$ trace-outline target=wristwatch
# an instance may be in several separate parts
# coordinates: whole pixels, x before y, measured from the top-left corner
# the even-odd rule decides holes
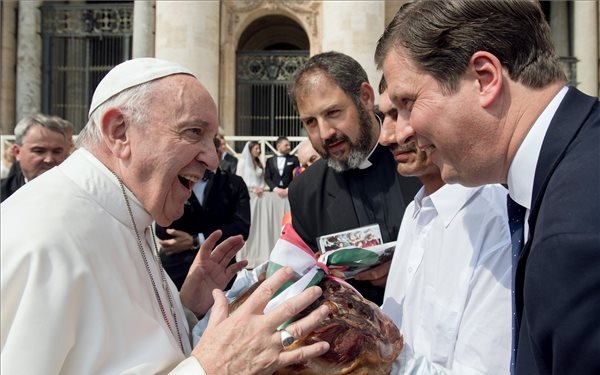
[[[199,238],[197,234],[196,235],[192,235],[192,249],[194,250],[198,250],[200,246],[199,242]]]

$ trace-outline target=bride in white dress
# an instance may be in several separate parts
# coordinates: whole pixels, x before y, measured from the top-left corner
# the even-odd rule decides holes
[[[250,191],[255,193],[259,196],[261,196],[264,190],[265,185],[264,176],[264,168],[259,157],[261,153],[260,144],[255,141],[249,141],[245,145],[240,157],[237,168],[236,174],[243,178]]]

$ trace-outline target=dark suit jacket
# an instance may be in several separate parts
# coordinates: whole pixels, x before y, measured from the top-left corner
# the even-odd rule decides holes
[[[224,233],[218,243],[232,236],[241,234],[245,240],[248,238],[251,220],[250,207],[250,199],[247,186],[240,176],[230,174],[217,169],[216,173],[206,184],[204,207],[200,205],[198,198],[193,194],[184,206],[184,213],[182,217],[175,221],[168,227],[194,234],[202,233],[206,237],[219,228]],[[179,289],[198,250],[191,250],[167,256],[161,253],[161,258],[164,267]],[[156,235],[161,239],[172,238],[166,232],[167,228],[156,225]]]
[[[396,163],[387,147],[379,145],[369,159],[374,164],[366,169],[351,170],[339,173],[328,167],[324,159],[319,160],[294,179],[289,188],[289,198],[293,227],[300,236],[314,251],[318,251],[316,238],[320,236],[376,223],[379,224],[384,242],[395,241],[405,209],[421,186],[420,181],[416,178],[401,177],[396,171]],[[351,280],[352,284],[367,298],[378,304],[382,302],[384,288],[374,288],[370,283]],[[349,179],[354,181],[349,185]],[[362,189],[355,189],[360,185]]]
[[[2,202],[9,197],[16,191],[25,184],[25,179],[21,170],[19,163],[15,160],[12,165],[6,178],[2,179],[0,183],[0,202]]]
[[[530,234],[519,260],[515,284],[517,315],[520,325],[520,331],[516,364],[517,375],[553,374],[566,375],[600,374],[600,108],[597,98],[589,97],[571,87],[552,120],[543,142],[535,173],[529,222]]]
[[[265,167],[265,181],[268,186],[272,190],[276,187],[287,188],[291,182],[293,178],[293,172],[296,167],[299,167],[299,162],[296,156],[292,155],[287,155],[282,175],[279,174],[279,170],[277,164],[277,157],[276,155],[268,159],[267,159]]]
[[[220,162],[220,166],[221,170],[231,174],[236,174],[237,165],[238,163],[238,159],[234,156],[228,153],[225,153],[223,158],[222,158]]]

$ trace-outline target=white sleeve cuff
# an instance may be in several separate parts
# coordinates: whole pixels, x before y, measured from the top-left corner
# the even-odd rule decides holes
[[[187,358],[183,361],[178,364],[169,374],[175,375],[179,374],[183,375],[187,374],[202,375],[206,375],[206,374],[202,367],[200,363],[195,357],[192,356]]]

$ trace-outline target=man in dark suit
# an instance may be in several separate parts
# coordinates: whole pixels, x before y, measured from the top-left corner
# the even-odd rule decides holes
[[[184,206],[184,214],[167,228],[155,224],[156,233],[161,247],[160,256],[164,267],[179,290],[182,286],[188,271],[199,249],[206,237],[216,230],[222,230],[222,235],[217,244],[232,236],[241,234],[245,240],[248,238],[251,220],[250,207],[250,199],[247,186],[241,177],[234,174],[227,173],[218,168],[214,172],[208,171],[203,180],[199,181],[194,185],[192,194]],[[219,140],[215,136],[215,145],[218,151]],[[234,278],[227,287],[232,285]],[[236,263],[234,258],[231,263]]]
[[[67,129],[61,118],[38,113],[24,116],[15,127],[15,160],[6,178],[2,179],[0,186],[0,201],[4,201],[25,184],[57,165],[63,162],[69,154],[69,145],[67,137]]]
[[[222,171],[232,174],[236,174],[238,160],[235,156],[230,154],[227,150],[227,144],[225,139],[223,135],[219,133],[217,137],[219,141],[219,148],[218,150],[221,156],[220,159],[220,167]]]
[[[513,353],[512,372],[521,375],[550,374],[597,374],[600,368],[600,203],[600,105],[597,99],[566,85],[567,80],[553,45],[550,30],[539,2],[523,1],[481,2],[442,2],[422,1],[403,7],[386,29],[378,44],[375,59],[388,81],[390,98],[416,133],[419,147],[428,151],[441,170],[444,180],[470,186],[495,182],[506,183],[509,188],[509,214],[516,223],[525,218],[524,224],[516,225],[513,237],[513,258],[516,262]],[[511,215],[516,204],[521,206],[522,216]]]
[[[288,196],[288,187],[292,180],[294,169],[300,166],[297,156],[290,155],[291,149],[291,145],[288,139],[281,135],[276,141],[276,149],[279,154],[267,159],[265,167],[265,181],[271,190],[283,198]]]
[[[377,142],[381,129],[380,121],[374,114],[374,90],[368,82],[367,74],[357,61],[349,56],[334,51],[312,56],[297,73],[289,92],[312,144],[322,158],[294,179],[290,186],[289,197],[293,227],[300,236],[314,251],[318,250],[316,237],[378,223],[384,242],[395,241],[406,206],[411,201],[421,185],[417,178],[400,176],[396,171],[396,162],[388,149]],[[387,272],[370,281],[349,280],[365,297],[378,304],[382,302]]]

